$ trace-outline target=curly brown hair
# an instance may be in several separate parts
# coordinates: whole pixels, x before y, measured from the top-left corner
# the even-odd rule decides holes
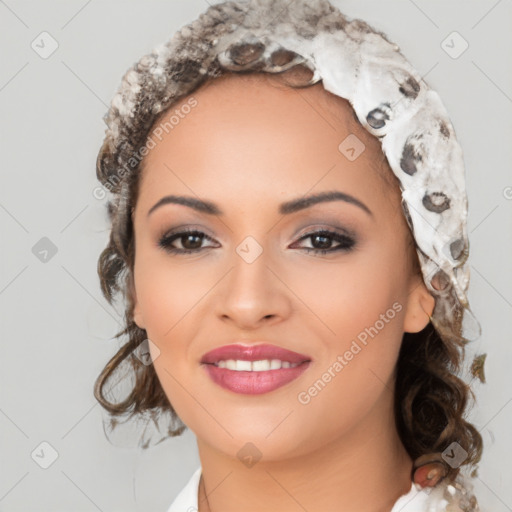
[[[226,71],[216,60],[209,64],[208,72],[201,74],[193,63],[184,66],[182,62],[169,72],[178,77],[186,86],[172,96],[155,81],[137,85],[151,91],[150,102],[136,104],[131,121],[132,125],[123,127],[131,143],[114,148],[107,136],[98,155],[96,172],[99,181],[115,195],[106,203],[111,228],[109,241],[99,258],[97,268],[103,294],[111,305],[120,293],[125,303],[124,327],[114,338],[124,337],[126,341],[106,365],[96,380],[94,390],[95,398],[113,418],[123,415],[131,417],[149,412],[153,414],[168,413],[171,419],[167,432],[168,436],[178,436],[187,428],[175,412],[162,387],[152,364],[145,365],[133,352],[147,339],[147,332],[136,325],[133,318],[133,304],[134,232],[131,215],[136,204],[143,160],[136,160],[131,169],[119,178],[119,162],[129,162],[138,148],[142,147],[154,127],[173,105],[189,96],[208,81],[232,73],[267,73],[249,65],[240,71]],[[460,467],[447,467],[447,481],[454,481],[462,465],[475,466],[480,459],[482,452],[482,439],[477,429],[465,419],[470,399],[474,397],[469,385],[462,380],[459,375],[464,357],[464,341],[461,324],[455,326],[460,336],[440,335],[430,322],[420,333],[404,333],[396,368],[395,391],[395,420],[402,443],[413,460],[423,455],[442,452],[453,442],[457,442],[468,454]],[[105,388],[110,384],[121,366],[127,364],[132,370],[133,386],[127,397],[117,403],[105,397]],[[287,87],[300,88],[311,85],[312,72],[308,67],[298,64],[284,71],[272,73],[273,78],[284,83]],[[397,187],[390,169],[384,176]],[[135,67],[136,72],[146,64],[142,59]],[[150,106],[157,104],[166,108],[153,110]],[[417,260],[414,268],[420,272]]]

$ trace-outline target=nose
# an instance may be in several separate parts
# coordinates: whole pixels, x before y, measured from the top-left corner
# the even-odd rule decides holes
[[[254,261],[250,262],[236,254],[233,260],[233,265],[221,283],[215,296],[215,308],[217,316],[225,323],[230,323],[239,329],[248,330],[253,330],[264,325],[280,322],[289,316],[292,310],[291,304],[293,294],[286,285],[284,277],[277,266],[271,262],[265,250]]]

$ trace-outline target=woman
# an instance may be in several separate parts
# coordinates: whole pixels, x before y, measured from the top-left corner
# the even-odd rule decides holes
[[[168,420],[167,435],[178,435],[188,426],[196,435],[201,465],[168,511],[356,510],[361,511],[479,510],[468,480],[459,470],[473,467],[481,457],[482,441],[476,429],[463,418],[471,389],[457,376],[464,345],[480,329],[467,304],[468,271],[467,204],[460,147],[441,101],[387,38],[360,20],[349,20],[326,1],[258,1],[218,3],[129,70],[107,116],[107,136],[98,157],[97,177],[115,196],[109,204],[112,236],[98,263],[103,292],[110,302],[120,290],[126,302],[126,342],[96,381],[95,396],[113,416],[113,428],[120,414]],[[129,396],[116,404],[105,397],[104,387],[129,364],[135,383]]]

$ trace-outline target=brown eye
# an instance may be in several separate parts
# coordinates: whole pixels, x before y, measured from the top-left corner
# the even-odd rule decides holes
[[[341,251],[351,251],[356,242],[354,238],[345,234],[327,230],[322,230],[309,233],[303,236],[300,240],[310,239],[312,247],[305,247],[304,249],[309,252],[319,253],[323,254]],[[332,247],[333,242],[337,242],[338,246]]]
[[[184,254],[197,253],[205,249],[214,246],[202,247],[204,240],[214,240],[203,232],[196,230],[186,230],[178,232],[167,234],[160,238],[157,246],[172,254]],[[308,252],[325,254],[341,251],[349,252],[355,246],[356,242],[354,238],[346,234],[327,230],[322,230],[309,233],[301,237],[300,240],[310,240],[312,247],[301,247]],[[176,247],[176,243],[181,245],[181,247]],[[338,244],[333,247],[336,242]]]
[[[202,244],[205,239],[212,240],[209,236],[202,232],[197,230],[188,230],[165,235],[158,241],[158,246],[170,253],[181,254],[199,252],[203,249]],[[183,248],[175,247],[174,242],[177,241]]]

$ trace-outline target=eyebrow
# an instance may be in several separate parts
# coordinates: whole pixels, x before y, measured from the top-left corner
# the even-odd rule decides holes
[[[278,210],[281,215],[285,215],[294,213],[320,203],[338,201],[342,201],[357,206],[369,215],[373,217],[372,211],[362,202],[353,196],[343,192],[337,191],[326,191],[287,201],[280,204]],[[224,213],[216,204],[210,201],[187,196],[169,195],[163,197],[156,203],[152,206],[148,212],[148,216],[159,207],[168,204],[177,204],[189,207],[199,212],[211,215],[223,215]]]

